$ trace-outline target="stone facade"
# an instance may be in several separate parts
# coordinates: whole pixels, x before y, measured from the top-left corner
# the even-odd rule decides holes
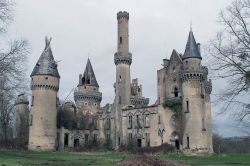
[[[74,102],[69,101],[61,103],[60,109],[57,108],[57,92],[59,88],[59,76],[50,47],[49,41],[47,40],[45,50],[40,58],[31,75],[32,81],[32,100],[30,122],[29,149],[34,150],[50,150],[70,148],[85,147],[89,140],[97,140],[101,145],[109,140],[113,148],[116,149],[123,145],[127,145],[131,143],[138,147],[150,147],[159,146],[165,143],[170,144],[188,154],[207,154],[212,153],[211,108],[210,96],[212,88],[211,80],[207,79],[208,71],[206,67],[202,66],[201,61],[200,45],[196,43],[192,30],[189,33],[188,39],[185,51],[183,55],[174,50],[169,59],[163,59],[163,67],[157,71],[157,87],[158,97],[154,105],[148,105],[150,100],[142,95],[142,85],[139,84],[138,79],[131,79],[130,71],[130,67],[132,63],[132,55],[129,50],[129,12],[117,12],[118,31],[117,40],[117,51],[114,55],[114,63],[116,67],[115,96],[113,104],[107,104],[103,107],[100,106],[102,96],[89,58],[84,73],[79,75],[79,83],[76,88],[74,94]],[[75,128],[61,126],[57,128],[56,123],[56,115],[67,110],[74,116],[79,117],[84,114],[85,119],[76,123]],[[83,120],[85,123],[85,127],[80,127]]]

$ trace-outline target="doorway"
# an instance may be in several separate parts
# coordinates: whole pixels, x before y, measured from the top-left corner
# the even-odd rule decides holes
[[[137,147],[140,148],[142,147],[142,143],[141,139],[137,139]]]
[[[67,133],[65,133],[64,136],[64,147],[68,147],[69,138],[69,134]]]
[[[175,145],[176,149],[178,149],[179,151],[180,147],[179,140],[177,138],[175,141]]]

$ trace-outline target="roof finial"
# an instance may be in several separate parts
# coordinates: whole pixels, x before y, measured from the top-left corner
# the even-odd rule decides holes
[[[190,31],[192,31],[192,19],[190,22]]]
[[[49,40],[47,36],[45,38],[46,47],[45,48],[49,47],[50,45],[50,43],[52,39],[50,36]]]

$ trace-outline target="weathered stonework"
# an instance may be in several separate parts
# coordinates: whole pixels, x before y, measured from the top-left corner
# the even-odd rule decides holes
[[[209,154],[213,152],[212,143],[211,114],[211,105],[210,96],[212,89],[212,82],[207,78],[208,72],[208,68],[201,65],[202,57],[200,51],[200,44],[196,43],[192,31],[190,31],[185,51],[183,55],[174,50],[169,59],[163,59],[163,67],[157,71],[157,87],[158,97],[156,101],[153,105],[148,106],[150,100],[142,95],[142,85],[138,84],[138,79],[131,80],[130,69],[132,62],[132,55],[129,51],[129,33],[128,29],[129,19],[129,12],[117,12],[118,31],[117,38],[117,51],[114,55],[114,63],[116,67],[115,96],[113,104],[107,104],[101,108],[102,93],[99,91],[99,87],[89,58],[84,73],[79,75],[79,81],[74,93],[74,102],[64,100],[59,109],[57,107],[57,92],[59,89],[59,74],[49,44],[50,40],[46,40],[46,48],[35,67],[31,75],[32,81],[31,85],[32,93],[32,100],[30,120],[29,149],[34,150],[58,150],[77,148],[84,148],[90,140],[97,140],[101,145],[109,142],[112,147],[116,149],[123,145],[133,144],[133,146],[142,147],[148,147],[159,146],[165,143],[170,144],[187,154],[195,155],[200,154]],[[84,120],[88,127],[82,128],[78,121],[74,128],[61,126],[57,129],[56,122],[57,111],[70,111],[72,116],[77,117],[82,115],[88,118]]]
[[[14,119],[14,126],[13,137],[18,145],[22,146],[26,146],[28,144],[29,130],[29,106],[28,108],[29,102],[25,94],[19,94],[15,102],[14,109],[15,114]]]
[[[57,130],[56,124],[57,108],[57,92],[59,88],[59,79],[60,77],[57,70],[57,66],[54,60],[50,46],[50,40],[46,39],[46,46],[31,75],[32,80],[31,81],[31,88],[32,92],[31,105],[30,121],[29,134],[29,143],[28,148],[31,150],[56,150]]]

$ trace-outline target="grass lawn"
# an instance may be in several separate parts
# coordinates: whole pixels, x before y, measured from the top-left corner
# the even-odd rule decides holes
[[[250,153],[246,154],[222,154],[220,155],[216,154],[209,156],[204,157],[198,156],[196,157],[192,156],[176,155],[178,154],[165,155],[161,156],[161,159],[166,160],[171,160],[178,161],[183,163],[187,163],[195,166],[199,165],[204,166],[208,166],[212,165],[219,166],[226,166],[233,165],[231,166],[241,165],[250,166]]]
[[[124,153],[112,152],[84,152],[80,153],[62,152],[42,152],[20,151],[16,151],[0,150],[0,166],[79,166],[92,165],[96,166],[100,165],[105,166],[109,166],[121,160],[126,156]]]
[[[125,153],[113,152],[83,152],[79,153],[67,152],[40,152],[22,151],[0,150],[0,166],[83,166],[87,165],[98,166],[110,166],[123,159],[127,156]],[[168,155],[162,155],[159,159],[168,160],[172,160],[193,165],[199,165],[208,166],[213,165],[220,166],[227,165],[225,166],[232,165],[232,166],[241,165],[250,166],[250,154],[226,154],[218,155],[216,154],[211,156],[205,157],[196,157],[186,156],[174,154]]]

